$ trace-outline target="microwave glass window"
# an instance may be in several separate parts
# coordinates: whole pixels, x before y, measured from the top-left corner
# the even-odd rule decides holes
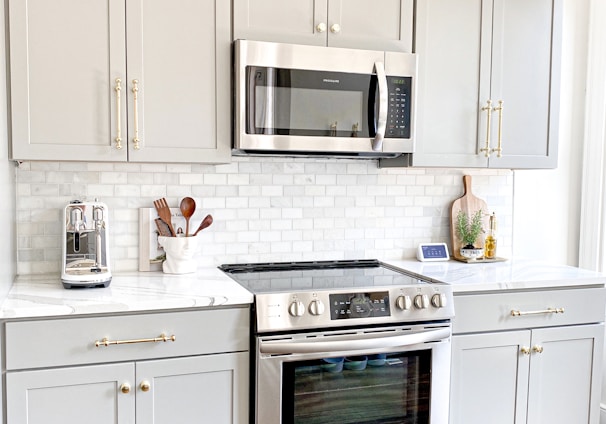
[[[367,134],[364,113],[364,93],[359,91],[345,91],[297,88],[257,86],[255,92],[255,127],[273,131],[279,134],[283,131],[294,132],[322,132],[329,135],[349,136],[355,128],[356,135]]]
[[[412,352],[368,355],[357,357],[334,358],[288,363],[284,364],[282,419],[282,424],[347,424],[376,423],[429,424],[431,350],[421,350]]]
[[[374,107],[377,83],[375,75],[255,67],[247,67],[247,116],[246,121],[248,134],[354,137],[374,137],[375,131]]]

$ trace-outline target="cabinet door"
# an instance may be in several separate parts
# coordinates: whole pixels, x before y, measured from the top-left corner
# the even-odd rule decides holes
[[[148,162],[228,162],[230,157],[231,136],[230,131],[230,49],[231,13],[230,2],[222,0],[176,0],[168,2],[161,0],[127,0],[128,56],[128,81],[129,107],[128,138],[129,161]],[[135,99],[133,89],[137,90]]]
[[[488,162],[478,149],[478,140],[486,137],[486,114],[480,110],[490,97],[490,72],[492,0],[419,0],[417,4],[415,52],[419,54],[418,58],[416,140],[416,148],[412,158],[414,166],[469,167],[486,167]]]
[[[125,77],[125,29],[124,0],[83,1],[79,0],[9,0],[9,11],[11,115],[12,158],[26,160],[112,160],[119,161],[126,160],[126,148],[118,150],[114,146],[119,121],[125,124],[126,114],[125,108],[116,106],[115,79]]]
[[[502,158],[493,153],[489,160],[490,167],[501,168],[555,168],[557,164],[557,146],[559,105],[561,25],[562,0],[495,0],[492,66],[492,82],[491,97],[493,101],[493,107],[498,107],[498,101],[503,99],[502,122]],[[494,111],[493,118],[492,148],[497,147],[498,139],[498,111]]]
[[[218,424],[244,424],[248,422],[248,352],[223,354],[141,362],[137,363],[137,424],[209,423]],[[141,388],[142,381],[149,383],[149,390],[144,392]]]
[[[32,371],[10,372],[6,373],[6,411],[8,423],[35,424],[59,423],[66,424],[111,424],[135,424],[135,390],[125,393],[121,390],[124,384],[134,384],[134,365],[131,363]]]
[[[529,347],[530,331],[522,331],[465,335],[456,335],[452,337],[452,359],[450,401],[450,424],[510,424],[514,423],[521,424],[526,422],[526,415],[529,357],[521,353],[521,347]],[[548,422],[539,419],[530,423]]]
[[[413,0],[383,0],[376,2],[365,0],[329,0],[328,9],[328,46],[377,50],[388,50],[408,52],[412,52],[413,10]]]
[[[532,335],[531,363],[529,384],[528,423],[581,424],[598,424],[599,414],[601,366],[604,334],[604,325],[561,327],[533,330]]]
[[[326,46],[327,19],[327,0],[234,0],[234,39],[240,39]]]

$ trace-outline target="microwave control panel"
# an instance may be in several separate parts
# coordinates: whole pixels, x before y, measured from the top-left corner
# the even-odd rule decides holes
[[[387,125],[385,135],[386,138],[410,138],[410,124],[411,118],[410,103],[410,99],[412,83],[412,77],[405,77],[387,76],[388,94],[388,114]]]

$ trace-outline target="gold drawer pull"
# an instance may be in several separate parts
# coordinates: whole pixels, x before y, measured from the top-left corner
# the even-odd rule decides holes
[[[511,316],[537,315],[542,314],[553,314],[564,313],[564,308],[548,308],[544,310],[532,311],[527,311],[511,310]]]
[[[122,149],[121,126],[121,82],[122,82],[120,78],[116,78],[115,82],[116,84],[114,90],[116,94],[115,98],[116,102],[115,106],[116,110],[116,119],[117,117],[116,126],[116,135],[115,139],[116,145],[116,149]]]
[[[139,90],[138,85],[139,81],[136,79],[132,79],[133,86],[132,90],[133,94],[133,114],[134,128],[133,147],[136,151],[140,149],[139,128],[138,103],[138,92]]]
[[[499,112],[498,117],[498,141],[497,148],[493,148],[492,147],[491,152],[496,152],[498,158],[502,158],[502,134],[503,112],[503,100],[499,100],[498,104],[500,104],[498,106],[493,108],[494,111],[498,111]]]
[[[165,334],[161,334],[159,337],[142,339],[120,340],[116,340],[112,341],[107,338],[103,338],[100,342],[99,340],[95,341],[95,347],[105,346],[125,344],[146,343],[163,342],[172,341],[176,341],[176,335],[166,336]]]
[[[492,105],[492,100],[487,100],[487,105],[480,110],[487,112],[486,131],[485,147],[480,149],[481,153],[483,151],[486,158],[490,157],[491,152],[490,145],[491,123],[491,114],[493,110]]]

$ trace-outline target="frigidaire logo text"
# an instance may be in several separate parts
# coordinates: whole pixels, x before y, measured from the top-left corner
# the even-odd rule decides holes
[[[328,83],[338,83],[336,84],[340,83],[340,80],[336,79],[323,79],[323,82]]]

